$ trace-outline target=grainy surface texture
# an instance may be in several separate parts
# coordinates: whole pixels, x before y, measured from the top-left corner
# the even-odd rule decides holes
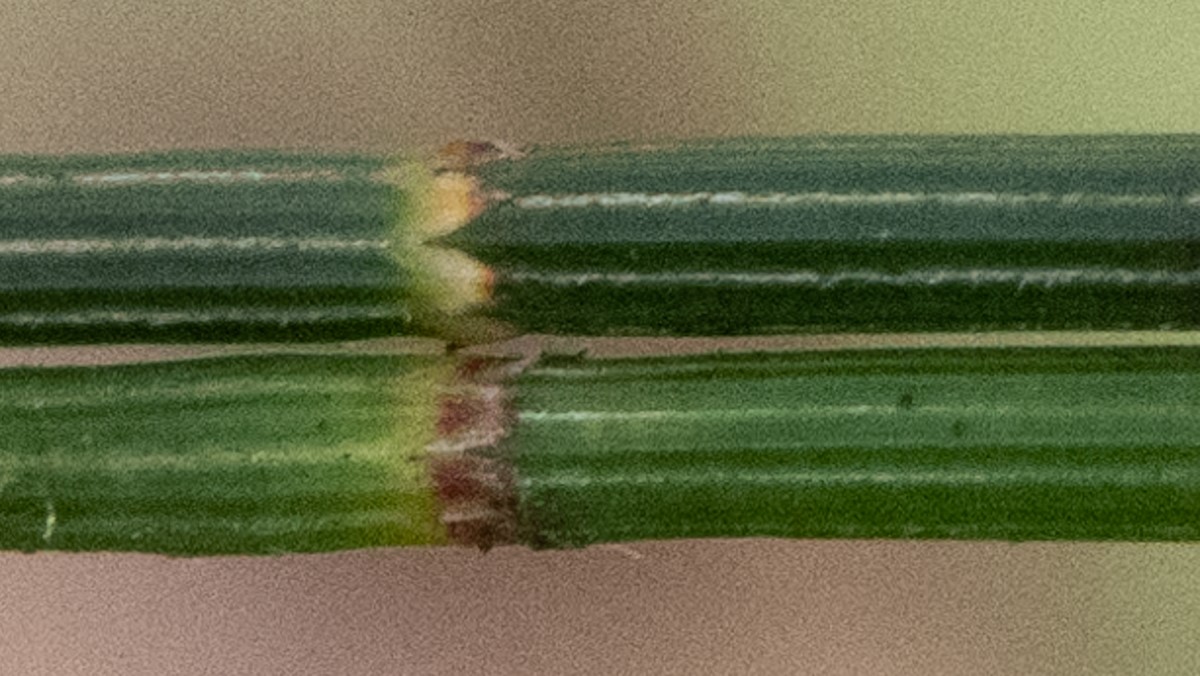
[[[441,0],[330,2],[284,0],[190,2],[0,0],[1,152],[102,152],[181,148],[275,147],[394,151],[466,136],[536,142],[821,132],[1196,132],[1200,97],[1199,3],[1186,2],[1097,3],[1092,0],[980,2],[609,0],[592,2]],[[0,672],[15,674],[517,674],[1194,674],[1200,671],[1200,548],[1188,545],[736,541],[677,542],[541,553],[505,548],[486,555],[452,549],[371,551],[327,556],[185,560],[131,555],[0,554]]]

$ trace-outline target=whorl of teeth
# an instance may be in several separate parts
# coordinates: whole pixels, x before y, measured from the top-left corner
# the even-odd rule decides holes
[[[458,543],[486,549],[496,545],[514,542],[516,533],[516,497],[511,465],[503,452],[503,444],[516,418],[508,393],[501,385],[489,381],[497,369],[481,360],[469,360],[460,368],[455,383],[441,392],[436,438],[427,448],[434,484],[442,505],[442,521],[451,539]]]

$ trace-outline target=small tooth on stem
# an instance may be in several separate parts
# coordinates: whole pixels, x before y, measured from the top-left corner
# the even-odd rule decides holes
[[[434,310],[443,315],[456,315],[485,304],[491,299],[495,281],[494,273],[491,268],[461,251],[428,246],[423,246],[414,252],[414,264],[424,273],[424,277],[431,286],[431,298]]]
[[[516,493],[510,460],[502,455],[503,442],[517,419],[512,402],[495,367],[495,361],[469,357],[456,371],[452,381],[445,384],[440,392],[436,425],[436,438],[427,445],[426,452],[431,477],[442,508],[442,522],[449,537],[457,543],[487,549],[495,545],[514,542],[516,530]]]
[[[433,177],[424,196],[424,214],[416,223],[416,235],[422,239],[432,239],[446,235],[459,229],[476,217],[485,209],[488,201],[478,179],[459,172],[442,172]]]

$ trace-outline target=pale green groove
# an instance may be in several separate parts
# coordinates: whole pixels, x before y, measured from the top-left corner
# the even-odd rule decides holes
[[[0,369],[0,416],[5,432],[0,442],[0,549],[146,552],[185,555],[287,553],[445,542],[421,450],[431,437],[434,417],[432,391],[444,362],[436,357],[398,356],[261,355],[120,366]]]
[[[524,540],[534,546],[555,547],[634,539],[754,536],[1081,540],[1200,540],[1200,350],[1193,348],[1041,348],[1031,349],[918,350],[698,356],[655,359],[552,359],[524,372],[516,388],[520,418],[513,437]]]

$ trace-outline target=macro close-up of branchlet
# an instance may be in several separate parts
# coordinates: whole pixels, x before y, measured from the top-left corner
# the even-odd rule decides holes
[[[272,554],[420,544],[557,548],[637,540],[744,537],[1044,540],[1196,540],[1200,530],[1200,193],[1193,136],[820,136],[561,146],[459,140],[426,157],[235,151],[0,157],[0,335],[12,365],[0,371],[0,546],[13,550],[134,551],[181,555]],[[118,363],[54,364],[54,354],[78,345],[126,346],[160,356]]]

